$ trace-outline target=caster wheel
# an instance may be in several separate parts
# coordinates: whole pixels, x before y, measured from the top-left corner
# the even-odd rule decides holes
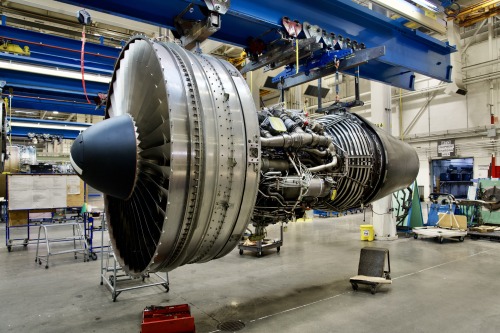
[[[112,298],[114,303],[115,301],[116,303],[117,296],[113,296]]]
[[[257,254],[257,257],[262,257],[262,253],[260,250]]]
[[[376,286],[372,286],[371,289],[371,294],[374,294],[372,295],[376,294]]]
[[[96,259],[97,261],[97,254],[93,252],[90,254],[91,259],[95,261]]]
[[[103,285],[103,282],[101,280],[100,285]]]
[[[241,255],[243,255],[243,251],[244,252],[241,248],[239,251],[240,256]]]
[[[387,280],[391,280],[391,277],[389,273],[386,273],[385,276],[386,281]]]
[[[48,269],[50,267],[47,265],[46,264],[45,269]]]
[[[170,291],[168,290],[170,290],[168,285],[164,285],[164,287],[167,293]]]
[[[280,247],[277,247],[277,253],[280,253]]]
[[[38,261],[39,265],[43,264],[42,263],[41,260]]]
[[[418,234],[415,234],[413,235],[414,239],[418,239]]]
[[[443,244],[444,240],[444,238],[443,237],[439,237],[438,241],[439,241],[440,244]]]
[[[9,252],[13,251],[12,250],[12,247],[11,246],[7,246],[8,253]]]
[[[459,242],[463,242],[465,238],[466,237],[462,236],[459,238]]]
[[[358,284],[356,283],[351,283],[352,287],[353,290],[357,291],[358,289]]]

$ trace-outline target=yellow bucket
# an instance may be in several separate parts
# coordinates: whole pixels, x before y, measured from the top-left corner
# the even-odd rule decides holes
[[[372,241],[374,240],[374,232],[373,225],[360,225],[360,234],[361,240]]]

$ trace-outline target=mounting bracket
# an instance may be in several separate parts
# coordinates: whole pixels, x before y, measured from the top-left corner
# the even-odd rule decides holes
[[[220,29],[221,25],[221,15],[225,14],[229,8],[230,4],[230,0],[204,0],[206,8],[200,6],[200,10],[206,17],[202,20],[183,19],[187,12],[192,13],[194,5],[191,2],[174,20],[174,24],[181,41],[184,48],[191,50],[196,47],[196,45],[204,41]]]
[[[324,66],[308,72],[299,72],[298,74],[287,77],[282,80],[282,89],[286,89],[326,76],[333,74],[338,71],[342,72],[353,68],[385,55],[385,46],[378,46],[378,47],[356,50],[351,57],[340,60],[340,64],[338,68],[334,66]]]

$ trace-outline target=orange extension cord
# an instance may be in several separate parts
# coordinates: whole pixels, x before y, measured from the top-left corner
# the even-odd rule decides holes
[[[85,41],[86,37],[85,36],[85,25],[83,25],[82,34],[82,38],[81,57],[81,68],[82,80],[82,84],[84,92],[85,97],[89,105],[90,104],[91,104],[87,94],[84,76],[84,58],[85,52],[84,54]]]

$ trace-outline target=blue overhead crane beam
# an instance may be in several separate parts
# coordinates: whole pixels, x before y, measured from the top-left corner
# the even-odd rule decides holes
[[[0,52],[0,59],[37,65],[62,68],[81,71],[81,49],[82,45],[81,41],[37,32],[0,25],[0,40],[5,40],[22,47],[28,46],[30,50],[30,55],[28,56]],[[85,72],[111,76],[113,71],[116,60],[121,50],[113,47],[86,42],[85,46],[85,50],[84,64]]]
[[[96,115],[105,115],[102,109],[95,110],[96,106],[94,103],[88,104],[83,94],[83,89],[80,80],[41,74],[4,69],[0,69],[0,79],[7,81],[4,90],[4,96],[9,93],[9,88],[12,88],[12,107],[19,109],[33,109],[40,110],[57,111],[65,113],[78,113]],[[109,85],[105,83],[86,81],[86,87],[90,100],[99,93],[107,93]]]
[[[43,110],[56,111],[60,113],[79,114],[87,114],[91,115],[104,116],[104,107],[98,108],[93,104],[89,104],[85,101],[73,100],[65,100],[58,96],[45,97],[33,96],[29,94],[24,94],[22,95],[13,95],[11,101],[13,106],[17,109]],[[3,95],[3,97],[7,97],[9,95]]]
[[[15,137],[28,137],[28,133],[43,134],[48,134],[61,136],[65,139],[75,139],[84,130],[91,126],[91,124],[71,122],[47,120],[12,117],[7,117],[6,120],[9,125],[10,132],[6,133]]]
[[[222,16],[221,29],[212,35],[213,39],[240,46],[247,47],[247,38],[263,36],[274,29],[281,29],[281,20],[283,16],[317,25],[325,30],[363,43],[368,47],[386,46],[386,55],[362,65],[360,69],[362,76],[369,79],[383,82],[407,89],[413,89],[414,72],[450,83],[451,77],[450,53],[455,51],[454,47],[417,31],[405,27],[400,20],[393,20],[348,0],[316,0],[302,1],[282,0],[264,1],[232,0],[229,11]],[[158,0],[128,1],[114,0],[58,0],[63,2],[142,21],[173,29],[175,17],[191,2],[204,6],[203,1],[170,0],[168,1]]]
[[[85,98],[81,78],[79,78],[81,67],[80,59],[81,53],[81,41],[0,25],[0,39],[23,47],[27,45],[30,49],[30,56],[0,52],[0,61],[7,62],[7,66],[0,67],[0,80],[6,81],[4,89],[4,96],[12,87],[12,107],[20,109],[31,109],[95,115],[104,115],[104,109],[97,109],[94,103],[89,104]],[[95,74],[111,78],[115,62],[121,50],[117,48],[91,43],[85,43],[85,74]],[[110,84],[86,80],[86,88],[88,96],[91,101],[99,93],[107,93]],[[77,74],[75,78],[41,74],[36,69],[42,68],[70,70]],[[27,65],[33,67],[29,73],[9,67],[11,63]]]
[[[70,78],[20,71],[0,68],[0,79],[6,81],[4,92],[7,92],[9,87],[13,88],[14,93],[29,92],[44,94],[55,94],[61,96],[66,96],[85,100],[81,80],[77,80]],[[88,96],[95,96],[99,93],[107,93],[109,84],[105,83],[90,81],[86,81],[86,88]]]
[[[64,58],[50,54],[43,54],[43,55],[32,52],[30,56],[0,52],[0,60],[2,60],[39,66],[51,67],[76,71],[81,71],[81,66],[80,59]],[[85,73],[101,74],[102,75],[111,76],[113,71],[113,65],[106,66],[102,64],[94,63],[85,60],[84,70],[85,68]]]

